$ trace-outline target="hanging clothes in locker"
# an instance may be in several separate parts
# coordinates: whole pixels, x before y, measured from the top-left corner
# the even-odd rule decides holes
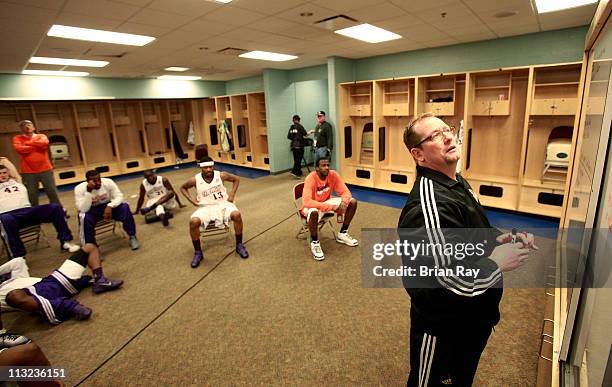
[[[175,153],[177,159],[177,163],[179,163],[183,160],[181,159],[185,159],[189,156],[183,152],[183,149],[178,136],[177,133],[176,129],[173,122],[171,123],[172,129],[172,140]]]
[[[190,121],[189,126],[187,140],[187,144],[191,145],[195,145],[195,133],[194,126],[192,121]]]
[[[221,146],[222,151],[227,152],[228,152],[232,149],[231,143],[231,139],[232,139],[230,130],[226,121],[222,120],[218,126],[219,138],[220,138]]]

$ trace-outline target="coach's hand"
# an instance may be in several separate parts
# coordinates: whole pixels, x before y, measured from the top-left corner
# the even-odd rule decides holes
[[[501,272],[511,271],[523,265],[529,257],[529,250],[523,247],[522,243],[519,242],[515,243],[506,243],[496,247],[489,258],[497,264]]]
[[[534,235],[530,233],[524,232],[518,232],[516,235],[516,242],[519,242],[523,244],[523,247],[532,249],[539,250],[535,243]],[[498,236],[496,240],[499,244],[508,243],[512,241],[512,233],[505,233]]]

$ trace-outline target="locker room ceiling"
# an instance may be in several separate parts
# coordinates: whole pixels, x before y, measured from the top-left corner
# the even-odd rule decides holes
[[[264,68],[291,69],[323,64],[329,56],[357,58],[484,40],[585,25],[590,23],[596,9],[596,4],[538,16],[531,0],[309,0],[235,0],[228,4],[217,3],[210,0],[0,0],[0,73],[19,73],[24,69],[88,71],[94,77],[149,78],[172,73],[163,70],[169,66],[191,67],[182,75],[200,75],[206,80],[229,80],[260,74]],[[45,34],[53,24],[57,24],[155,36],[157,40],[143,47],[96,43],[51,37]],[[341,14],[400,34],[404,38],[385,43],[371,44],[338,35],[314,22]],[[247,59],[216,53],[227,47],[299,55],[298,59],[285,62],[271,62]],[[91,68],[29,64],[30,56],[40,56],[111,61],[105,68]],[[515,12],[513,16],[499,18],[494,15]],[[343,23],[341,27],[357,24]]]

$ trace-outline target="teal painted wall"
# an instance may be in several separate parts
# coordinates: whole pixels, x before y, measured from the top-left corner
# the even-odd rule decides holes
[[[292,117],[287,118],[295,109],[295,89],[293,85],[289,80],[289,72],[284,70],[265,69],[263,74],[268,129],[268,141],[270,164],[270,171],[273,173],[287,169],[287,165],[291,165],[286,136],[287,123]]]
[[[328,87],[327,79],[318,79],[316,80],[297,82],[294,83],[295,93],[295,108],[296,110],[294,114],[298,114],[301,118],[301,123],[307,131],[314,130],[317,123],[316,116],[316,112],[322,110],[329,114]],[[307,162],[312,162],[313,158],[311,152],[305,155]],[[291,122],[291,118],[293,114],[287,116],[288,120],[287,131]],[[325,73],[327,76],[327,69]],[[309,151],[311,148],[307,148]]]
[[[290,82],[298,82],[312,80],[323,79],[327,79],[328,76],[327,71],[327,64],[312,66],[299,69],[291,70],[289,72],[289,76]]]
[[[245,78],[233,80],[225,82],[225,94],[230,95],[235,94],[239,94],[251,92],[259,92],[264,90],[263,79],[263,75],[256,76]]]
[[[314,71],[310,69],[303,73],[297,74],[293,71],[264,69],[264,87],[266,99],[266,107],[268,122],[268,142],[270,157],[270,169],[272,173],[288,170],[293,166],[293,158],[289,148],[289,143],[287,139],[287,133],[294,114],[302,116],[302,123],[307,130],[313,129],[316,123],[314,118],[316,111],[328,109],[328,88],[326,79],[317,79],[294,82],[295,79],[302,79],[312,76],[322,77],[320,68]]]
[[[50,100],[98,99],[107,98],[126,99],[159,98],[199,98],[217,95],[223,95],[225,91],[225,82],[215,81],[177,81],[150,79],[127,79],[105,78],[37,76],[14,74],[0,74],[0,99],[41,100]]]
[[[588,26],[536,33],[512,37],[433,48],[367,58],[355,60],[355,80],[368,80],[417,75],[433,74],[445,72],[457,72],[490,69],[501,67],[508,67],[581,61],[583,57],[584,45]]]

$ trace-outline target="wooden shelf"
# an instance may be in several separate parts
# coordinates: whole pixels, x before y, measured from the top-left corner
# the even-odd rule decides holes
[[[372,95],[370,94],[350,94],[350,97],[369,97]]]
[[[379,168],[382,170],[401,173],[406,174],[414,174],[415,170],[414,166],[405,165],[383,164],[379,164]]]
[[[578,85],[579,85],[579,82],[575,81],[577,82],[562,82],[550,83],[546,83],[534,84],[535,87],[557,86]]]
[[[409,95],[409,91],[394,91],[392,92],[384,92],[384,95]]]
[[[542,188],[547,189],[558,190],[563,191],[565,188],[565,183],[541,182],[540,180],[532,179],[524,179],[522,185],[523,186],[537,188]]]
[[[491,183],[510,184],[518,184],[518,178],[493,175],[477,174],[473,174],[469,173],[463,177],[470,182],[470,180],[477,180],[483,182]]]
[[[433,89],[425,90],[425,92],[430,93],[450,92],[454,92],[454,89],[452,88],[448,89]]]
[[[475,87],[475,90],[487,90],[504,89],[509,89],[510,87],[510,85],[506,85],[502,86],[489,86],[479,87]]]

